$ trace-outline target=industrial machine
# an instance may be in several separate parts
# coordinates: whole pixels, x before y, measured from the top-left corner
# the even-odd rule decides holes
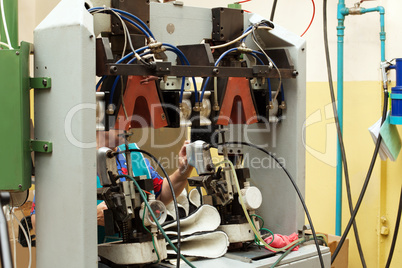
[[[305,115],[305,40],[256,14],[249,14],[240,9],[220,7],[209,9],[184,6],[180,1],[161,3],[145,0],[121,1],[98,1],[63,0],[36,29],[34,37],[35,77],[41,77],[43,91],[35,91],[35,145],[40,153],[35,158],[37,199],[37,267],[95,267],[98,255],[111,266],[152,264],[155,260],[154,248],[159,248],[159,260],[166,258],[165,239],[157,228],[165,214],[163,205],[151,195],[145,196],[143,190],[152,192],[152,183],[140,176],[121,182],[114,159],[115,153],[106,148],[95,149],[95,130],[150,128],[170,128],[191,127],[191,144],[186,148],[190,164],[196,167],[198,176],[189,178],[190,185],[204,188],[206,192],[202,202],[215,206],[221,217],[221,230],[228,234],[229,242],[243,244],[254,240],[260,226],[254,217],[255,226],[250,223],[250,216],[259,213],[275,233],[290,234],[304,225],[304,212],[291,183],[283,178],[285,167],[295,179],[295,183],[304,193],[305,155],[302,140]],[[108,207],[105,215],[107,234],[120,232],[122,241],[100,245],[98,249],[96,243],[95,201],[96,189],[94,177],[98,174],[102,186],[97,193],[98,199],[104,199]],[[311,244],[293,255],[287,262],[291,266],[293,262],[310,267],[319,266],[316,248]],[[226,256],[217,260],[203,260],[193,263],[198,267],[209,265],[246,267],[245,263]],[[225,160],[221,168],[214,162],[210,150],[215,146]],[[260,259],[259,265],[272,265],[280,256]],[[322,256],[329,268],[329,248],[321,247]],[[271,156],[246,146],[252,144],[269,151]],[[128,160],[132,151],[127,144],[124,152]],[[95,86],[95,76],[99,79]]]

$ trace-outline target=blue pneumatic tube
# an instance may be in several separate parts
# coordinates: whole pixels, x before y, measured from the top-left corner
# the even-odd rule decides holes
[[[396,86],[392,88],[392,93],[390,94],[391,102],[391,110],[390,123],[396,125],[402,125],[402,58],[397,58],[396,61],[395,65],[392,65],[391,68],[396,70]]]

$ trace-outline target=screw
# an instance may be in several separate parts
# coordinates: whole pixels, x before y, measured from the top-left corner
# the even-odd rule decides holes
[[[293,71],[292,75],[293,73],[293,76],[298,76],[299,72],[298,74],[298,71],[294,70],[296,71]]]
[[[20,183],[18,186],[21,190],[22,186]]]
[[[163,112],[161,115],[162,120],[165,120],[166,118],[165,114]]]
[[[88,37],[92,39],[92,38],[95,36],[91,35]]]
[[[47,85],[47,80],[45,79],[43,79],[42,83],[45,88]]]
[[[214,75],[218,75],[219,73],[219,69],[215,68],[214,67],[213,72]]]
[[[169,68],[166,68],[166,71],[169,71]]]
[[[44,151],[47,152],[48,150],[48,146],[49,145],[45,144],[43,146]]]
[[[111,74],[112,73],[116,73],[117,71],[117,67],[115,66],[111,66],[110,69]]]
[[[21,54],[20,53],[19,51],[16,51],[16,54],[17,56]]]

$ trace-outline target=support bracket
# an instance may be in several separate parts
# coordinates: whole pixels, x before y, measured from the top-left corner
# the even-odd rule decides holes
[[[51,87],[51,78],[49,77],[33,77],[35,78],[30,78],[30,88],[39,89],[50,89]]]
[[[49,141],[45,141],[31,140],[30,144],[31,150],[31,151],[45,153],[51,153],[53,149],[53,145],[52,142]]]

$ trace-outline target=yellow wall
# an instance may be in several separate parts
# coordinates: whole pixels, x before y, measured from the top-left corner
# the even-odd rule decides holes
[[[329,93],[328,84],[324,82],[309,82],[307,86],[307,114],[306,129],[307,136],[306,171],[306,198],[316,229],[322,232],[334,233],[335,225],[335,164],[336,141],[334,123]],[[366,261],[369,267],[384,267],[388,253],[394,230],[396,211],[400,191],[401,165],[401,156],[396,163],[388,161],[383,163],[378,157],[372,177],[357,218],[357,223]],[[344,131],[345,139],[345,144],[351,184],[352,198],[355,204],[364,181],[374,149],[374,144],[367,129],[381,117],[382,94],[380,82],[346,82],[345,87]],[[351,267],[361,267],[358,253],[352,230],[349,235],[350,241],[349,261]],[[345,187],[343,187],[343,231],[350,217]],[[401,247],[397,245],[391,267],[402,267]],[[389,220],[385,225],[389,227],[390,233],[387,237],[380,234],[381,224],[380,220],[383,215]],[[320,115],[323,120],[318,120]]]

